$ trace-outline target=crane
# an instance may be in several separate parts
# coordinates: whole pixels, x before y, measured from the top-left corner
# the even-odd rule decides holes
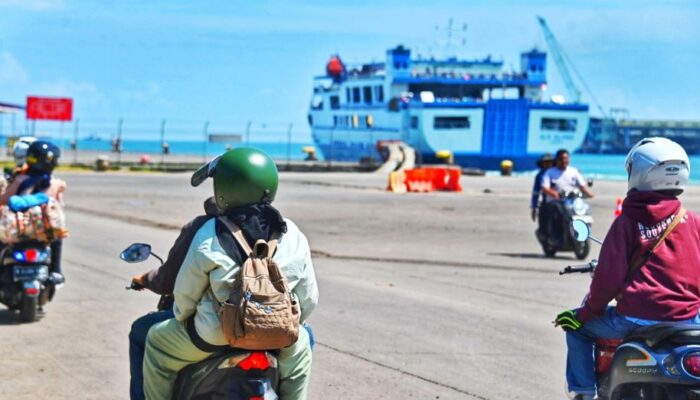
[[[563,57],[563,51],[560,47],[554,35],[549,28],[544,17],[537,16],[538,21],[543,31],[544,37],[551,52],[557,67],[560,73],[565,85],[571,101],[578,103],[581,98],[581,92],[576,86],[570,74]]]

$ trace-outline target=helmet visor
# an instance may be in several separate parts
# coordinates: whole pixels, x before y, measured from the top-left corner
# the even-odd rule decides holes
[[[198,169],[194,172],[191,178],[191,185],[195,187],[198,186],[208,178],[213,177],[215,173],[216,167],[218,163],[222,156],[219,155],[209,162],[203,165]]]

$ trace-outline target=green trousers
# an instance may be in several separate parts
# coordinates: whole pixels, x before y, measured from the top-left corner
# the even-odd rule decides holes
[[[185,323],[173,318],[152,326],[147,336],[143,368],[144,376],[144,391],[147,400],[169,400],[172,396],[173,387],[178,372],[189,364],[199,362],[212,354],[200,350],[192,343],[186,331]],[[307,396],[307,388],[309,383],[312,360],[312,356],[308,334],[305,328],[300,327],[299,338],[295,344],[280,351],[278,363],[280,377],[279,394],[281,400],[305,400]]]

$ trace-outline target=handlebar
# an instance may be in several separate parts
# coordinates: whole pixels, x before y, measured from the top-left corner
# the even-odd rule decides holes
[[[559,275],[562,275],[572,273],[581,273],[592,272],[594,271],[594,267],[589,264],[585,264],[587,265],[571,266],[567,266],[564,270],[559,272]]]
[[[132,281],[129,286],[126,286],[125,289],[128,290],[141,290],[145,288],[145,287],[133,281]]]

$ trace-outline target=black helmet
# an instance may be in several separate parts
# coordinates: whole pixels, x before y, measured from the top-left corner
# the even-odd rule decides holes
[[[60,154],[60,149],[55,145],[46,141],[39,140],[32,143],[27,150],[26,161],[30,171],[42,172],[50,174],[57,165]]]

